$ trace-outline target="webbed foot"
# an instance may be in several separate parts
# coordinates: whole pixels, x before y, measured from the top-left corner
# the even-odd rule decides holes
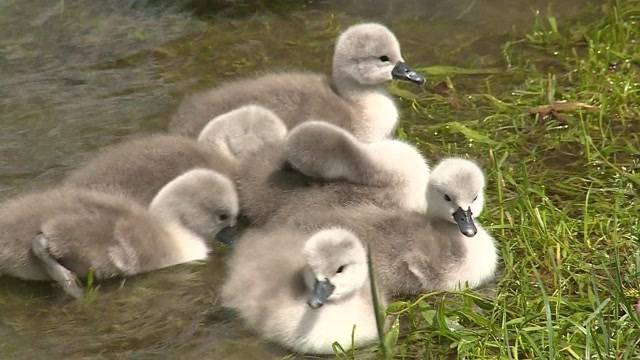
[[[42,233],[40,233],[32,239],[32,250],[36,257],[40,260],[48,274],[54,280],[61,286],[66,293],[76,299],[83,299],[84,290],[76,274],[71,271],[60,264],[51,254],[48,247],[49,239]]]

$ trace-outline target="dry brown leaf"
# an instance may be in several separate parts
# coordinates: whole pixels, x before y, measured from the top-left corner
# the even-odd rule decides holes
[[[567,120],[566,116],[562,115],[562,113],[566,113],[573,112],[579,110],[595,111],[599,111],[599,108],[595,106],[580,102],[564,101],[557,101],[550,105],[537,106],[529,109],[529,114],[536,115],[543,119],[554,118],[565,123]]]

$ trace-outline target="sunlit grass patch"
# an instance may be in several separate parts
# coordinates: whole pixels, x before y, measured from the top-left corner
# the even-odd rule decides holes
[[[640,1],[612,1],[602,8],[598,20],[586,26],[559,23],[554,17],[539,18],[531,32],[523,38],[510,41],[503,48],[507,66],[501,72],[443,67],[432,68],[439,84],[431,90],[412,92],[403,87],[391,89],[408,108],[407,120],[399,130],[400,137],[417,144],[432,162],[446,155],[462,155],[478,160],[488,174],[488,202],[481,221],[495,236],[500,248],[501,270],[496,284],[485,290],[429,294],[390,305],[386,312],[399,316],[403,330],[395,350],[395,357],[438,357],[526,359],[593,358],[631,359],[640,356],[640,318],[634,307],[640,296],[640,200]],[[458,82],[466,83],[464,92],[455,88]],[[470,77],[478,84],[468,87]]]

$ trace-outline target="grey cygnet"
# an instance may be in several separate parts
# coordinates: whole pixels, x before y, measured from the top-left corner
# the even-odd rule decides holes
[[[333,354],[332,344],[337,341],[347,350],[351,345],[352,337],[358,347],[377,340],[377,329],[369,281],[366,252],[360,240],[352,232],[336,227],[325,228],[313,233],[306,233],[295,229],[278,227],[270,229],[254,229],[245,234],[238,240],[228,264],[228,276],[222,289],[222,299],[225,306],[235,310],[248,326],[264,337],[299,352],[319,354]]]
[[[397,140],[385,140],[373,143],[365,143],[358,140],[350,133],[332,124],[316,121],[310,121],[293,128],[284,142],[270,144],[262,149],[259,156],[247,160],[239,169],[237,180],[243,211],[255,224],[263,223],[277,213],[306,211],[312,208],[330,208],[369,203],[385,208],[399,208],[424,212],[427,207],[425,193],[429,175],[429,168],[425,160],[415,147]]]
[[[172,118],[169,128],[170,132],[195,137],[212,117],[228,112],[247,104],[259,104],[274,111],[284,122],[289,129],[302,122],[312,119],[320,119],[331,122],[351,132],[361,141],[377,141],[392,135],[398,121],[398,111],[393,101],[382,88],[383,84],[393,79],[404,80],[419,84],[424,83],[424,78],[409,68],[402,58],[399,44],[393,33],[383,25],[372,23],[365,23],[350,27],[337,38],[333,59],[333,73],[331,79],[312,73],[283,72],[229,82],[204,92],[195,94],[185,98]]]
[[[374,263],[382,285],[391,295],[404,294],[415,294],[426,291],[447,290],[468,286],[474,288],[493,278],[497,264],[497,255],[493,237],[480,226],[475,219],[482,211],[484,200],[483,193],[485,182],[481,169],[474,163],[465,159],[451,158],[440,162],[431,172],[426,194],[428,204],[426,213],[399,209],[391,210],[372,205],[364,205],[348,207],[309,207],[305,210],[280,212],[268,220],[267,226],[292,226],[307,231],[314,231],[329,226],[340,226],[351,231],[371,247]]]
[[[234,187],[229,179],[208,169],[194,169],[183,174],[170,182],[158,192],[148,208],[124,194],[77,187],[66,186],[24,195],[11,199],[0,205],[0,273],[28,280],[55,280],[73,298],[82,298],[83,290],[78,278],[87,276],[91,268],[98,280],[118,276],[128,276],[187,262],[206,259],[209,251],[206,240],[230,224],[238,213],[238,198]]]

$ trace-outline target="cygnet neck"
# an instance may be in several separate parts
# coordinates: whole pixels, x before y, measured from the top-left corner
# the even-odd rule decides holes
[[[428,222],[433,225],[446,226],[454,228],[454,226],[457,230],[457,226],[455,222],[451,221],[435,211],[430,207],[427,204],[427,210],[425,215],[427,219]]]
[[[156,196],[151,202],[148,208],[149,213],[155,218],[159,220],[164,223],[174,223],[178,224],[183,225],[181,220],[177,217],[173,210],[171,202],[171,196],[165,192],[160,191]]]
[[[340,96],[351,99],[360,97],[364,93],[372,91],[377,91],[382,87],[379,85],[366,85],[362,84],[343,74],[339,71],[334,71],[332,77],[332,84],[335,92],[339,94]]]

